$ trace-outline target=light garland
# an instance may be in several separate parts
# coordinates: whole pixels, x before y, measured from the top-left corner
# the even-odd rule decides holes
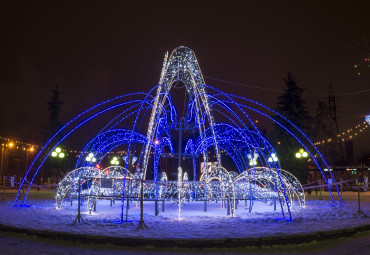
[[[336,139],[330,138],[325,139],[314,143],[316,145],[321,145],[327,143],[342,141],[347,141],[353,139],[367,131],[370,125],[366,122],[361,122],[363,123],[359,124],[352,128],[346,130],[346,131],[339,134],[338,134]]]
[[[12,146],[10,146],[14,149],[20,149],[24,151],[29,151],[33,152],[36,148],[42,148],[42,146],[34,145],[36,144],[27,143],[12,139],[3,137],[0,137],[0,139],[4,141],[4,142],[1,143],[2,148],[3,147],[9,147],[9,144],[12,143]]]

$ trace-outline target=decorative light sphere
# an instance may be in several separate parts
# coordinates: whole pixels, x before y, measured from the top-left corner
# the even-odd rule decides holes
[[[301,158],[302,156],[302,154],[298,152],[298,154],[297,152],[295,156],[297,157],[295,158]]]
[[[304,151],[302,154],[303,157],[308,157],[308,153]]]
[[[62,151],[59,155],[59,158],[64,158],[65,156],[65,155]]]
[[[54,150],[58,153],[62,152],[61,151],[61,148],[58,147]]]
[[[57,152],[53,151],[51,154],[52,157],[56,157],[57,156]]]

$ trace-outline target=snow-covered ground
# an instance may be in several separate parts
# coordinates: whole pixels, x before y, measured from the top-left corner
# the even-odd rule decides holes
[[[11,202],[0,205],[0,224],[24,228],[47,230],[70,233],[123,237],[174,239],[192,239],[196,238],[207,239],[256,237],[265,237],[298,234],[347,228],[370,224],[370,218],[358,217],[353,214],[358,210],[357,193],[348,192],[344,194],[344,206],[333,206],[326,193],[323,194],[323,200],[319,200],[319,196],[309,196],[304,208],[295,205],[292,210],[293,221],[288,221],[283,218],[278,206],[275,212],[273,206],[260,202],[256,202],[251,213],[245,205],[244,201],[239,203],[235,217],[227,216],[227,210],[221,208],[220,202],[208,204],[208,211],[204,212],[203,202],[183,203],[181,210],[181,219],[178,218],[177,203],[166,202],[164,213],[159,207],[159,216],[155,216],[154,202],[144,202],[144,219],[149,228],[143,231],[136,230],[140,216],[140,211],[135,202],[131,203],[128,212],[128,223],[119,224],[121,205],[118,201],[111,207],[109,201],[99,200],[97,204],[97,211],[89,214],[86,209],[86,204],[80,208],[84,222],[73,224],[77,214],[77,204],[75,200],[72,206],[66,201],[60,210],[55,208],[55,201],[52,194],[34,191],[29,197],[28,202],[32,207],[13,207]],[[361,194],[361,210],[370,216],[370,192]]]

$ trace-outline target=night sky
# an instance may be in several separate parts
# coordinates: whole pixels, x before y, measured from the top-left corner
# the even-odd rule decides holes
[[[1,115],[0,136],[35,140],[48,118],[48,102],[51,96],[50,89],[57,84],[62,92],[61,99],[64,103],[62,107],[61,119],[64,123],[88,107],[113,96],[141,91],[148,92],[158,81],[165,52],[181,45],[194,49],[207,84],[222,90],[254,99],[271,107],[275,106],[276,99],[285,87],[282,77],[291,72],[300,87],[304,88],[308,109],[314,109],[318,100],[327,98],[330,82],[336,91],[337,109],[340,130],[345,130],[359,124],[370,111],[370,68],[362,70],[359,77],[353,67],[369,55],[370,29],[370,1],[170,1],[166,3],[137,1],[11,1],[1,0],[0,5],[0,103]],[[368,134],[354,144],[363,151],[370,151]],[[244,84],[249,86],[236,85],[229,82]],[[229,81],[221,82],[213,79]]]

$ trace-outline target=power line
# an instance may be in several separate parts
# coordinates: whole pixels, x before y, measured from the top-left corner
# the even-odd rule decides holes
[[[204,76],[204,78],[208,79],[222,82],[235,85],[253,88],[256,89],[265,90],[269,91],[278,92],[287,93],[285,90],[273,89],[256,86],[246,84],[235,82],[219,79],[207,76]],[[338,93],[335,95],[347,95],[356,94],[365,93],[370,91],[370,89],[367,89],[363,90],[350,92]],[[325,93],[306,93],[304,94],[310,95],[327,96],[327,94]],[[296,94],[295,92],[287,92],[289,93],[293,93]]]

